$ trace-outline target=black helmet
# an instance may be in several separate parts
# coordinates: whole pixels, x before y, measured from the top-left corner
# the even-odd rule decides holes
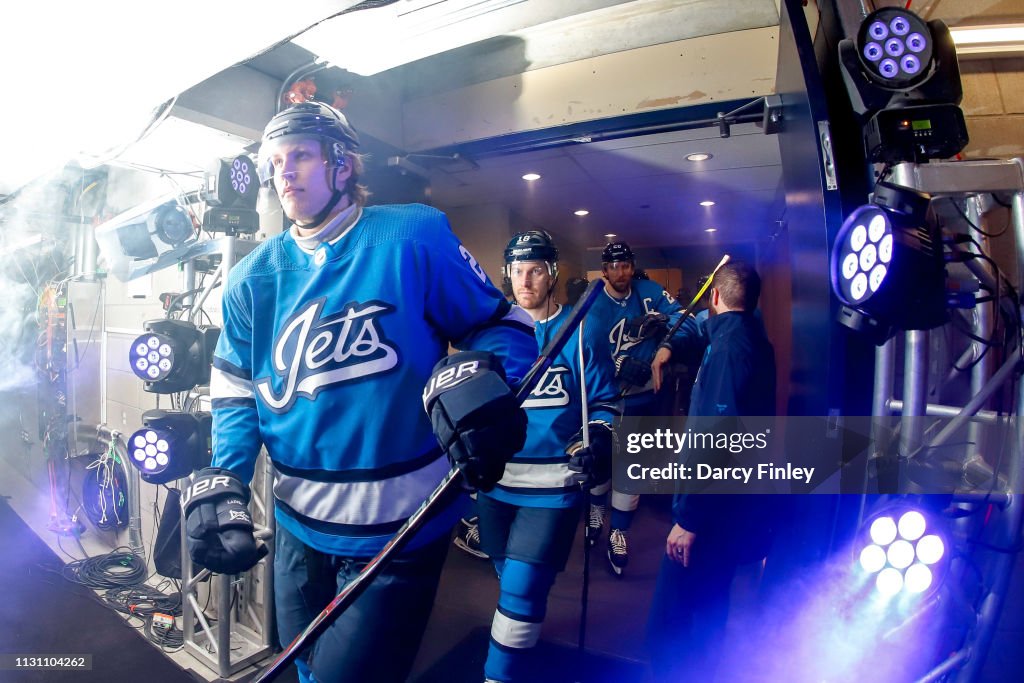
[[[516,261],[543,261],[553,263],[558,263],[558,251],[551,237],[545,230],[532,230],[515,234],[504,250],[504,258],[506,265]]]
[[[608,263],[626,261],[635,262],[634,254],[628,244],[624,242],[613,242],[606,245],[602,252],[601,259],[603,263]]]
[[[268,144],[278,142],[287,137],[314,139],[320,141],[324,148],[327,160],[331,166],[341,166],[344,162],[343,154],[347,151],[357,151],[360,145],[358,136],[343,114],[334,108],[324,103],[316,101],[307,101],[295,105],[275,115],[264,129],[259,157],[258,173],[262,187],[270,187],[273,179],[273,170],[267,150]]]

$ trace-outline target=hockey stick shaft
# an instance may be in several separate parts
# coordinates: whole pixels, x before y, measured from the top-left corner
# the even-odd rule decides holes
[[[580,620],[578,632],[578,651],[581,655],[585,648],[589,594],[590,547],[586,532],[589,528],[588,521],[590,498],[590,489],[585,487],[583,504],[584,526],[584,558]],[[582,426],[581,430],[583,447],[588,449],[590,445],[589,412],[588,397],[586,381],[586,371],[583,347],[584,321],[581,321],[579,339],[578,357],[580,378],[581,408]]]
[[[727,253],[722,258],[703,285],[698,291],[691,301],[681,313],[678,319],[666,333],[663,339],[662,344],[668,343],[688,317],[710,287],[713,281],[715,276],[723,266],[729,262],[730,257]]]
[[[352,581],[348,583],[317,617],[263,670],[253,683],[267,683],[273,680],[304,650],[315,642],[371,584],[376,577],[412,539],[435,512],[444,508],[461,488],[461,471],[454,466],[437,487],[380,551]],[[521,405],[537,385],[583,319],[603,286],[603,280],[598,279],[591,283],[572,310],[569,318],[551,340],[531,367],[516,391],[516,400]]]

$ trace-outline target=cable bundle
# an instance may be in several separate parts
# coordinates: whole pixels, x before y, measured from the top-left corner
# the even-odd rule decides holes
[[[95,589],[107,589],[125,586],[136,586],[146,580],[148,573],[144,561],[133,553],[116,550],[108,554],[70,562],[63,567],[61,571],[63,577],[70,581]]]

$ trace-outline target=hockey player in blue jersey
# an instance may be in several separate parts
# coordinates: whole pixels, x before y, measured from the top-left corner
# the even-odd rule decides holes
[[[215,352],[211,382],[213,417],[213,467],[200,472],[183,498],[190,554],[197,563],[221,574],[248,570],[260,556],[247,506],[256,457],[264,445],[272,463],[275,518],[274,590],[278,634],[288,644],[374,556],[444,477],[450,466],[439,440],[472,487],[492,487],[525,438],[525,417],[508,385],[518,383],[537,354],[529,316],[507,302],[451,231],[443,213],[423,205],[367,207],[358,138],[341,113],[319,102],[303,102],[276,115],[265,128],[259,156],[260,182],[275,190],[291,228],[263,243],[232,270],[222,299],[223,329]],[[403,552],[297,662],[302,682],[405,681],[426,627],[445,555],[449,530],[461,509],[449,509],[431,520]],[[420,395],[429,383],[431,390],[425,415]],[[467,351],[446,356],[450,344]]]
[[[660,351],[658,347],[667,328],[677,320],[681,310],[676,300],[654,281],[635,278],[635,257],[629,245],[624,242],[608,243],[602,252],[602,273],[606,282],[603,295],[596,300],[588,319],[591,325],[604,331],[606,343],[616,368],[616,376],[624,401],[624,414],[628,416],[654,416],[658,414],[658,401],[655,395],[655,378],[652,372],[652,362],[665,363],[668,350]],[[608,565],[617,576],[621,576],[628,563],[628,534],[640,496],[611,490],[611,481],[592,490],[591,508],[588,512],[587,537],[591,544],[596,543],[604,524],[610,491],[612,509],[607,549]],[[676,335],[680,346],[703,345],[703,336],[691,317],[682,324]]]
[[[558,572],[564,570],[580,518],[581,484],[589,486],[610,478],[613,443],[612,421],[619,413],[613,367],[604,346],[602,332],[583,320],[582,364],[588,402],[590,447],[582,448],[582,412],[580,374],[580,331],[575,332],[525,403],[528,423],[526,446],[506,465],[503,477],[491,491],[478,494],[477,506],[483,550],[490,556],[500,577],[500,591],[485,668],[486,680],[506,682],[533,680],[527,672],[529,652],[539,639],[549,591]],[[558,251],[546,232],[534,230],[515,235],[504,252],[507,276],[518,304],[534,318],[537,341],[542,349],[569,317],[569,309],[556,304],[551,297],[557,280]]]

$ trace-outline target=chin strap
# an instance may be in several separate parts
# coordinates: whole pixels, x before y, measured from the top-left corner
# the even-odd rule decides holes
[[[303,229],[311,228],[320,225],[337,205],[345,195],[339,190],[335,189],[325,206],[312,220],[304,223],[298,221],[294,221],[297,226]]]

